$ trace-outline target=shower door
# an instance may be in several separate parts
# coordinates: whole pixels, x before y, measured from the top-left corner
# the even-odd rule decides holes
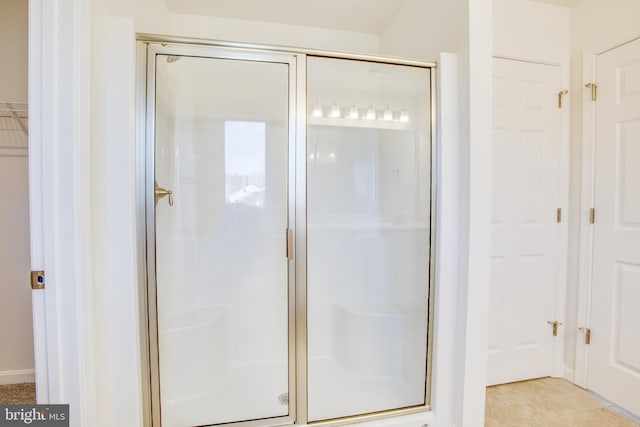
[[[153,182],[147,182],[147,193],[156,195],[147,199],[147,209],[153,213],[149,232],[156,238],[148,246],[149,274],[156,277],[149,289],[153,424],[168,427],[200,426],[243,421],[271,419],[273,425],[291,422],[288,394],[294,377],[290,374],[293,346],[289,337],[294,316],[290,314],[294,268],[288,257],[288,228],[293,216],[289,166],[293,145],[291,77],[296,75],[294,55],[260,54],[224,49],[205,49],[150,46],[148,60],[148,82],[149,128],[148,169],[153,171]]]
[[[431,224],[431,74],[428,68],[308,56],[307,69],[308,118],[307,137],[307,217],[308,421],[317,421],[403,409],[424,410],[427,400],[427,352],[430,284]]]
[[[146,147],[147,288],[150,388],[150,410],[153,427],[209,426],[233,423],[243,427],[270,427],[321,422],[343,423],[348,416],[362,420],[424,411],[429,408],[429,346],[433,298],[432,273],[432,69],[423,63],[339,58],[308,53],[260,50],[233,44],[191,45],[156,41],[147,44]]]

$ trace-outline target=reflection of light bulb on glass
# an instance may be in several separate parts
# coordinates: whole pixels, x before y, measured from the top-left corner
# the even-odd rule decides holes
[[[369,107],[367,110],[366,115],[366,119],[369,120],[375,120],[376,118],[376,112],[374,108],[373,107]]]
[[[315,117],[323,117],[323,112],[322,107],[319,103],[315,103],[312,110],[312,116]]]
[[[355,105],[351,107],[348,114],[348,118],[353,119],[359,119],[359,113],[358,109]]]
[[[335,153],[330,153],[329,156],[330,158],[335,159],[336,157]]]
[[[339,118],[341,117],[341,113],[340,108],[337,104],[334,104],[331,109],[329,116],[332,118]]]
[[[399,117],[399,121],[402,122],[409,122],[409,116],[407,110],[402,110]]]
[[[314,160],[315,158],[315,154],[310,154],[309,157],[310,160]]]
[[[383,120],[386,121],[390,121],[393,119],[393,115],[391,110],[388,108],[386,108],[383,113]]]

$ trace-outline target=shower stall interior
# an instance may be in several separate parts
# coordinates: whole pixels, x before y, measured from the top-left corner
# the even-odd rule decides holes
[[[141,35],[140,49],[144,79],[145,198],[147,279],[144,286],[149,385],[149,425],[169,427],[199,426],[232,423],[262,426],[322,423],[343,423],[429,410],[433,282],[433,104],[434,63],[277,48],[163,39]]]

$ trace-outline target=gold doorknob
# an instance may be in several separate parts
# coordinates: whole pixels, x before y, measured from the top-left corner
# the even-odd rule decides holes
[[[173,195],[172,191],[164,188],[160,187],[156,184],[155,189],[155,202],[157,206],[157,204],[159,199],[164,198],[162,197],[168,196],[168,200],[169,206],[173,206]]]

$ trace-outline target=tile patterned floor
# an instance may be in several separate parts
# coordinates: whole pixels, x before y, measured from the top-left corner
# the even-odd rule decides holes
[[[640,422],[623,414],[609,403],[599,399],[583,389],[563,379],[555,378],[544,378],[533,380],[487,387],[485,427],[640,427]]]
[[[0,385],[0,404],[35,404],[36,402],[35,383],[24,383],[20,384]]]

